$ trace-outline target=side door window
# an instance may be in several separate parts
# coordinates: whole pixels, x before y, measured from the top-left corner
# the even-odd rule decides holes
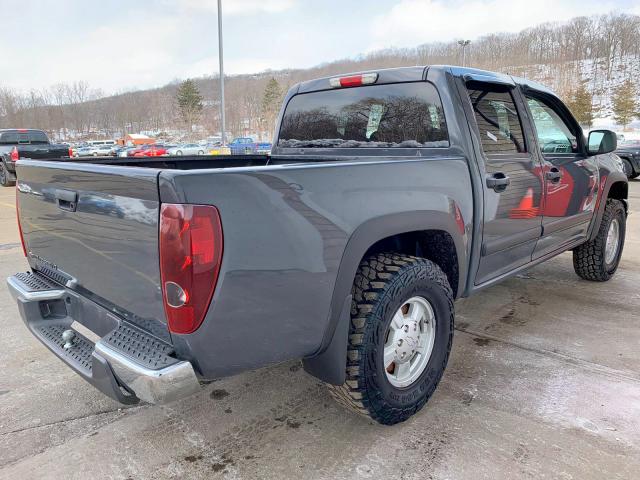
[[[491,91],[484,89],[471,89],[469,93],[481,138],[482,147],[486,155],[497,154],[510,154],[523,153],[527,152],[522,127],[513,97],[509,91]]]
[[[543,154],[548,153],[577,153],[579,148],[576,135],[555,110],[539,99],[528,97],[527,101],[536,129],[539,146]]]

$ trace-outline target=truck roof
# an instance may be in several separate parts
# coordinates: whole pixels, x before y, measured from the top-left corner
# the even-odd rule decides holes
[[[399,67],[384,69],[376,69],[347,73],[305,81],[294,86],[295,93],[306,93],[319,90],[327,90],[329,78],[342,77],[377,72],[378,76],[376,84],[418,81],[423,80],[428,70],[438,70],[447,71],[458,77],[462,77],[466,80],[474,80],[515,86],[516,84],[557,96],[553,91],[543,85],[531,80],[502,73],[466,67],[447,65],[434,65],[428,66]]]

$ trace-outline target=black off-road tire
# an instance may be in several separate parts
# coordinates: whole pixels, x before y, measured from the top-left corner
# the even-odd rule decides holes
[[[363,260],[359,267],[352,290],[351,318],[346,366],[346,382],[339,386],[329,386],[332,396],[341,404],[354,412],[368,416],[381,424],[390,425],[405,421],[423,407],[436,389],[446,367],[452,344],[454,324],[453,294],[445,274],[436,264],[426,259],[392,253],[376,254]],[[383,358],[385,336],[393,315],[412,296],[421,296],[431,304],[435,315],[436,325],[435,341],[432,353],[425,370],[414,383],[404,388],[397,388],[390,383],[385,372]]]
[[[576,274],[585,280],[601,282],[609,280],[618,268],[624,245],[626,226],[626,212],[622,202],[614,199],[608,199],[606,203],[602,220],[597,235],[594,239],[587,242],[579,246],[573,250],[573,263]],[[615,257],[611,263],[606,263],[605,258],[605,249],[609,227],[614,219],[618,219],[620,229],[618,249]]]
[[[2,159],[0,159],[0,185],[3,187],[7,187],[14,186],[16,181],[12,179],[12,175],[8,172],[4,164],[3,163]]]

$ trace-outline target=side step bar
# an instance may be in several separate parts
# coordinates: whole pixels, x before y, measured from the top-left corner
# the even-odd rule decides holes
[[[82,319],[70,317],[68,311],[82,311],[82,309],[66,308],[76,302],[90,302],[82,297],[53,282],[38,272],[18,273],[6,280],[10,291],[16,300],[22,317],[31,332],[52,352],[92,385],[110,397],[124,404],[133,404],[142,401],[154,404],[169,402],[194,393],[201,388],[191,363],[174,358],[172,346],[159,340],[133,325],[120,321],[115,329],[95,342],[89,339],[72,327],[74,321],[84,325]]]

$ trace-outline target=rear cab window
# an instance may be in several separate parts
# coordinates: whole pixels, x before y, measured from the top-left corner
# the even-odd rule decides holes
[[[282,120],[278,142],[278,147],[359,148],[406,148],[449,147],[449,139],[442,105],[437,91],[432,84],[425,82],[413,82],[355,87],[298,94],[289,101]]]

